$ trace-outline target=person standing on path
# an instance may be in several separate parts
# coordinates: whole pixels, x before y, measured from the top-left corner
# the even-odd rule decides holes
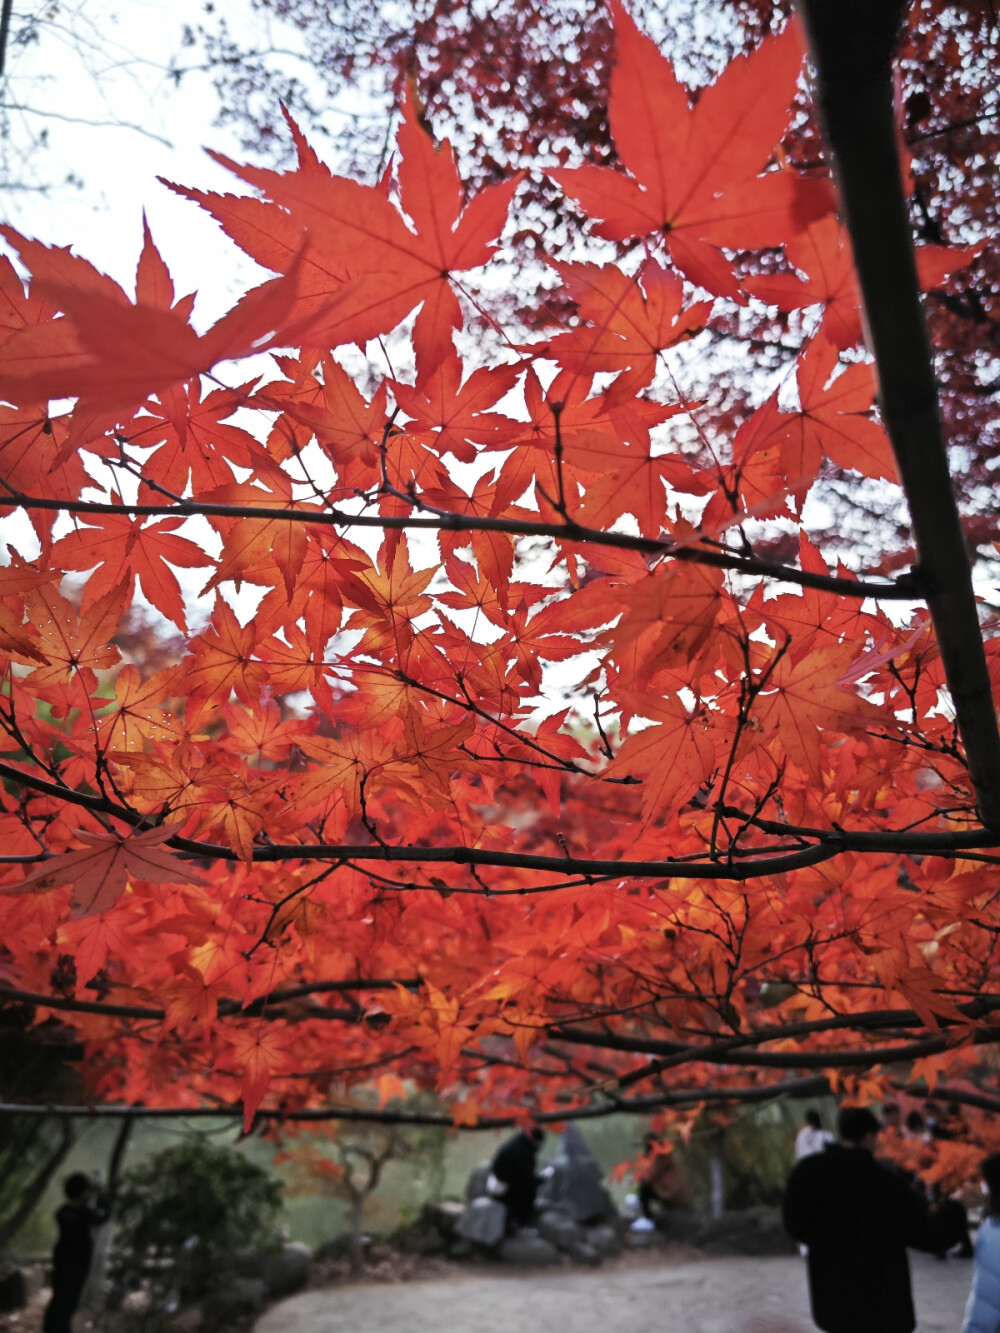
[[[934,1228],[927,1203],[896,1174],[873,1157],[880,1124],[867,1108],[842,1108],[838,1120],[839,1142],[801,1159],[790,1173],[783,1200],[783,1221],[788,1234],[808,1247],[807,1270],[813,1320],[826,1333],[912,1333],[916,1325],[906,1247],[934,1249]]]
[[[805,1123],[796,1135],[794,1147],[795,1160],[798,1161],[805,1157],[824,1151],[833,1141],[833,1135],[827,1130],[823,1129],[819,1112],[813,1108],[806,1112]]]
[[[53,1294],[44,1314],[43,1333],[72,1333],[72,1319],[79,1303],[93,1257],[93,1228],[107,1221],[110,1214],[110,1206],[92,1178],[77,1171],[68,1177],[64,1186],[66,1201],[56,1213],[59,1234],[53,1253]]]
[[[988,1192],[987,1214],[978,1230],[974,1250],[974,1264],[972,1284],[962,1326],[962,1333],[1000,1333],[1000,1154],[992,1154],[982,1162],[982,1178]]]

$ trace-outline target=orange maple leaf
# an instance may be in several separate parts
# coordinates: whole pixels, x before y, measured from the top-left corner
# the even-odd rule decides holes
[[[174,685],[178,693],[190,694],[188,725],[193,723],[193,716],[210,701],[228,699],[231,690],[244,703],[251,707],[256,704],[261,688],[267,683],[268,673],[265,666],[251,659],[258,634],[252,622],[241,628],[234,612],[221,597],[217,597],[211,622],[202,633],[189,640],[190,655],[175,670]]]
[[[801,410],[788,421],[783,419],[779,426],[781,467],[798,493],[798,478],[814,477],[818,471],[821,454],[842,467],[856,470],[866,476],[896,480],[897,472],[890,442],[882,426],[868,418],[875,398],[875,368],[869,364],[851,364],[835,375],[839,365],[836,347],[819,335],[807,346],[796,367]]]
[[[219,154],[211,154],[219,163],[265,194],[270,202],[212,194],[170,185],[211,212],[240,247],[267,268],[287,273],[307,233],[310,241],[301,261],[300,298],[282,333],[286,342],[326,348],[373,337],[391,330],[417,306],[421,306],[412,333],[420,376],[431,373],[450,350],[452,331],[462,325],[462,311],[450,281],[451,274],[482,266],[495,250],[489,242],[501,232],[517,179],[484,189],[465,208],[453,150],[448,143],[436,145],[420,123],[412,96],[406,98],[398,134],[400,203],[417,228],[413,232],[382,190],[332,175],[309,148],[297,126],[287,116],[298,153],[298,169],[287,174],[236,164]]]
[[[813,782],[819,785],[822,779],[822,738],[832,733],[860,730],[875,724],[886,725],[885,715],[874,704],[841,683],[857,655],[857,646],[851,642],[818,649],[799,659],[785,652],[776,662],[756,703],[753,714],[759,729],[746,732],[741,752],[779,740],[789,758],[805,770]]]
[[[187,492],[189,481],[194,492],[204,492],[233,481],[232,464],[261,473],[271,461],[253,436],[227,419],[248,403],[255,380],[236,387],[215,389],[203,398],[201,380],[196,378],[174,388],[159,404],[154,398],[145,403],[142,413],[134,418],[129,434],[131,443],[154,452],[144,463],[140,499],[155,499],[157,486],[177,495]],[[273,463],[265,475],[278,470]]]
[[[44,655],[45,665],[36,667],[28,676],[32,686],[38,693],[68,687],[64,702],[72,707],[89,708],[89,696],[96,686],[95,671],[110,668],[120,659],[120,652],[110,641],[118,626],[129,598],[130,587],[123,581],[100,598],[82,615],[52,586],[32,588],[24,597],[25,609],[37,634],[36,649]]]
[[[257,287],[202,336],[189,323],[190,305],[169,309],[131,301],[119,285],[67,250],[28,240],[8,226],[0,232],[17,251],[33,276],[33,285],[63,313],[61,317],[23,329],[0,344],[0,395],[21,406],[42,399],[76,397],[80,400],[73,418],[89,423],[94,414],[106,414],[110,425],[120,411],[131,411],[149,396],[210,370],[218,361],[246,356],[260,348],[288,314],[297,291],[297,266],[291,265],[286,275]],[[145,248],[154,248],[147,230]]]
[[[303,510],[316,513],[316,505],[298,505],[292,498],[292,483],[287,474],[278,471],[267,486],[236,481],[197,496],[200,501],[229,505],[244,513],[238,518],[213,518],[213,525],[223,534],[224,542],[218,566],[201,592],[202,596],[226,580],[232,580],[238,588],[249,571],[274,583],[276,574],[280,575],[288,598],[292,596],[305,556],[308,540],[304,524],[270,518],[252,518],[254,508],[284,509],[291,513]]]
[[[683,309],[683,285],[680,279],[653,259],[647,259],[633,278],[614,265],[556,264],[583,319],[592,325],[559,334],[547,342],[544,350],[566,368],[592,374],[599,372],[621,372],[615,386],[615,398],[637,393],[653,381],[659,353],[703,329],[713,306],[711,302],[700,302]]]
[[[589,216],[601,220],[595,231],[616,242],[662,232],[673,263],[698,285],[713,293],[740,299],[739,287],[718,246],[745,250],[777,245],[833,206],[827,183],[804,179],[785,169],[760,174],[785,130],[802,63],[803,47],[797,24],[791,23],[780,36],[768,37],[752,55],[732,61],[714,83],[701,90],[695,107],[656,44],[639,30],[619,0],[612,0],[615,31],[615,58],[609,101],[612,137],[629,176],[610,168],[590,166],[549,172]]]
[[[244,1132],[249,1132],[258,1108],[274,1076],[290,1069],[293,1063],[287,1049],[296,1034],[288,1029],[265,1028],[262,1024],[256,1024],[252,1030],[227,1027],[224,1032],[228,1050],[220,1059],[228,1064],[227,1056],[233,1058],[242,1069],[242,1083],[241,1092],[244,1110]]]
[[[255,395],[254,402],[266,408],[273,408],[284,413],[271,435],[281,438],[289,420],[307,427],[306,443],[310,434],[314,434],[317,442],[339,470],[354,464],[373,466],[377,460],[377,448],[385,427],[387,384],[380,384],[370,402],[363,397],[351,377],[331,356],[322,360],[322,382],[310,377],[304,385],[283,381],[270,383]]]
[[[103,594],[126,579],[136,578],[145,598],[185,634],[187,629],[181,588],[169,565],[187,568],[206,567],[214,562],[194,541],[174,534],[184,518],[169,518],[150,524],[143,518],[134,518],[124,513],[92,515],[54,544],[51,558],[55,567],[66,570],[93,570],[84,586],[81,608],[84,613]],[[121,504],[119,495],[112,493],[112,503]]]
[[[27,875],[20,883],[0,889],[4,893],[42,893],[64,884],[73,884],[74,915],[81,916],[104,913],[120,897],[130,879],[180,884],[205,882],[188,864],[169,851],[156,849],[176,831],[166,825],[127,835],[80,829],[75,830],[75,836],[87,846],[87,850],[73,851],[52,857]]]
[[[786,312],[821,303],[824,309],[820,330],[840,351],[854,345],[861,339],[861,298],[848,234],[833,213],[813,222],[798,236],[786,242],[785,253],[790,263],[806,277],[800,278],[791,274],[775,274],[743,280],[743,290],[768,304]],[[929,245],[917,247],[915,255],[921,288],[926,291],[940,286],[950,273],[968,265],[978,252],[978,247],[962,249]]]
[[[89,481],[79,457],[64,458],[64,445],[67,434],[66,417],[51,418],[43,406],[30,404],[23,407],[10,407],[0,404],[0,516],[12,513],[16,505],[5,501],[23,496],[46,500],[72,501],[78,498]],[[50,545],[52,528],[57,514],[51,510],[33,509],[29,506],[26,512],[46,553]]]
[[[460,462],[471,463],[478,456],[474,444],[489,444],[495,448],[519,429],[518,425],[502,415],[487,410],[512,389],[522,371],[518,366],[479,367],[462,384],[462,361],[453,353],[442,359],[432,374],[424,376],[418,389],[396,382],[392,385],[397,401],[411,420],[406,423],[405,430],[412,434],[433,433],[434,450],[440,455],[449,452]]]
[[[645,695],[633,696],[625,695],[620,701],[628,703],[633,714],[650,719],[653,724],[626,737],[617,754],[604,772],[610,777],[638,776],[643,782],[643,825],[648,824],[655,816],[670,814],[678,799],[692,796],[709,776],[715,766],[716,746],[704,717],[687,709],[679,698],[670,695],[656,700]]]
[[[472,1128],[477,1126],[482,1109],[478,1100],[473,1096],[467,1096],[461,1100],[452,1102],[449,1108],[453,1124],[457,1126]]]
[[[100,719],[97,729],[100,748],[106,752],[142,750],[146,744],[160,741],[179,742],[183,734],[183,724],[162,706],[171,678],[170,668],[144,680],[135,664],[126,663],[115,678],[115,710]]]

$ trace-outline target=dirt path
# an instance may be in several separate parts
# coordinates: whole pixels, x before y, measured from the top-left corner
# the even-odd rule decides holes
[[[808,1311],[804,1263],[796,1258],[714,1258],[673,1260],[667,1253],[642,1265],[610,1266],[595,1271],[567,1270],[468,1275],[390,1285],[348,1285],[303,1293],[270,1309],[256,1324],[254,1333],[538,1333],[751,1333],[815,1333]],[[971,1264],[954,1260],[942,1263],[923,1255],[911,1255],[919,1333],[958,1333],[971,1275]]]

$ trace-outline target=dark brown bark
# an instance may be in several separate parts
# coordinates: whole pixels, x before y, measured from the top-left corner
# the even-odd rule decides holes
[[[917,277],[911,228],[902,183],[892,102],[892,57],[906,0],[798,0],[806,23],[821,116],[832,155],[864,303],[868,344],[876,359],[881,410],[909,505],[918,560],[915,572],[933,621],[980,816],[987,828],[1000,829],[1000,740],[974,594],[968,555],[960,524],[938,406],[937,386]]]

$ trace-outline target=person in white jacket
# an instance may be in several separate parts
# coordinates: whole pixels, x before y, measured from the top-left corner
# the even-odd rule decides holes
[[[961,1333],[1000,1333],[1000,1154],[993,1154],[984,1160],[981,1169],[984,1183],[988,1192],[987,1214],[979,1228],[975,1243],[973,1278]]]

